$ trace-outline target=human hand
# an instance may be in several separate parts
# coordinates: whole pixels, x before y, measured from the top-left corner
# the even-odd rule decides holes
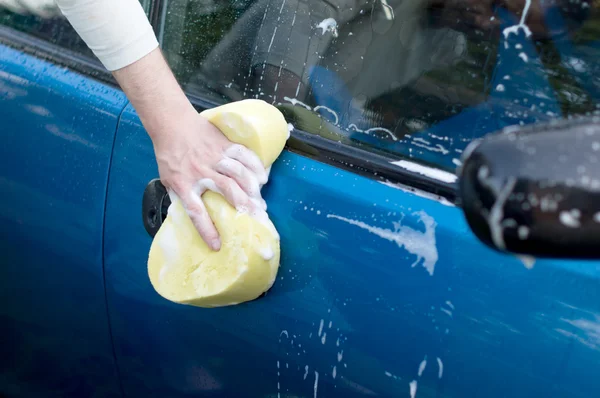
[[[143,124],[153,143],[161,181],[172,195],[179,197],[190,218],[203,240],[214,250],[220,250],[220,238],[202,200],[202,195],[207,189],[221,194],[234,207],[240,211],[266,211],[266,205],[260,194],[260,188],[267,182],[268,174],[257,155],[245,147],[231,142],[212,124],[197,112],[183,92],[165,61],[160,50],[156,49],[144,57],[128,66],[113,73],[135,108]]]
[[[245,147],[231,142],[214,126],[192,108],[175,117],[170,116],[162,121],[161,126],[151,128],[161,128],[163,132],[148,131],[152,137],[161,181],[169,190],[170,195],[174,194],[180,199],[192,222],[205,242],[214,250],[219,250],[220,246],[219,236],[202,200],[202,195],[207,189],[222,194],[227,201],[240,212],[260,210],[266,210],[266,205],[261,196],[260,189],[267,181],[267,172],[256,154]],[[171,131],[167,135],[164,131]]]

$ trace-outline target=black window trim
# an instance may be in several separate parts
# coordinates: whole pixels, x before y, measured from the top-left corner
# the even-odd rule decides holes
[[[391,162],[399,160],[407,160],[426,165],[418,159],[403,157],[399,156],[395,158],[388,153],[384,154],[366,150],[329,140],[320,136],[296,129],[292,132],[286,148],[290,151],[315,160],[377,181],[401,184],[405,187],[421,190],[437,195],[457,204],[457,184],[444,182],[394,166]],[[119,89],[118,84],[110,72],[96,59],[75,52],[25,33],[0,25],[0,43],[59,65]],[[163,0],[152,0],[149,18],[156,33],[160,27]],[[195,107],[200,111],[218,105],[199,96],[186,93]],[[434,168],[441,169],[434,165],[427,165]]]
[[[112,75],[98,60],[46,41],[29,34],[4,26],[0,25],[0,43],[15,49],[34,56],[57,65],[63,66],[78,73],[85,75],[115,87],[119,87],[117,82]]]
[[[428,165],[417,159],[398,156],[393,158],[389,153],[381,154],[371,150],[367,150],[330,140],[315,134],[296,129],[294,129],[285,147],[290,151],[315,160],[377,181],[401,184],[405,187],[421,190],[442,197],[455,204],[459,205],[457,198],[458,187],[456,183],[448,183],[427,176],[402,169],[392,164],[393,161],[404,160],[411,161],[427,167],[443,170],[435,165]],[[219,105],[201,97],[187,93],[188,98],[199,111]]]

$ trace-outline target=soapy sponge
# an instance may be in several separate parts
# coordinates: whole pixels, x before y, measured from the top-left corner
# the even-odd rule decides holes
[[[212,251],[202,239],[194,227],[181,202],[177,197],[172,197],[167,217],[152,242],[148,260],[148,273],[154,289],[163,297],[173,302],[203,307],[217,307],[237,304],[255,299],[270,288],[274,283],[279,266],[280,256],[279,236],[268,217],[255,217],[248,213],[240,213],[234,208],[218,193],[207,191],[201,196],[220,236],[222,244],[219,252]],[[230,103],[200,113],[222,131],[230,141],[244,145],[256,153],[267,169],[281,153],[289,134],[287,124],[279,109],[261,100],[249,99]]]

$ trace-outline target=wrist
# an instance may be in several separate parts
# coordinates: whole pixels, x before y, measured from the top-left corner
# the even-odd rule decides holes
[[[191,119],[197,117],[197,112],[191,104],[186,96],[181,92],[180,98],[164,98],[154,103],[147,106],[140,106],[136,111],[145,129],[155,145],[159,142],[167,140],[177,133],[178,129],[182,124],[189,123]]]

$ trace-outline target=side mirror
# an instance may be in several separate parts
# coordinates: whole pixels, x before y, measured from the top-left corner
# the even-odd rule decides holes
[[[470,144],[463,154],[463,164],[459,171],[459,197],[468,224],[477,237],[488,246],[500,251],[543,258],[600,259],[600,117],[587,117],[578,119],[554,121],[549,123],[507,128]]]

